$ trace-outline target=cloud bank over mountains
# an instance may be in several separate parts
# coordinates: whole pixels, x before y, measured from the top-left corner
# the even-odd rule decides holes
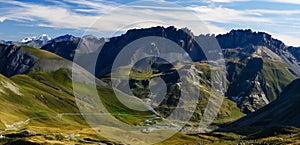
[[[25,27],[37,27],[51,29],[55,31],[67,29],[83,32],[87,29],[93,30],[96,35],[108,37],[118,31],[126,31],[128,27],[137,28],[154,26],[158,25],[162,25],[166,26],[176,22],[181,27],[188,27],[192,29],[198,34],[204,32],[199,28],[199,23],[204,24],[209,30],[209,32],[217,34],[224,33],[231,29],[244,28],[250,28],[259,31],[266,31],[274,35],[274,37],[281,39],[288,45],[300,46],[300,38],[296,32],[300,29],[299,24],[300,11],[295,8],[300,2],[289,0],[285,1],[273,0],[254,1],[246,0],[212,0],[206,1],[202,0],[185,2],[181,1],[160,1],[161,5],[156,5],[149,2],[140,2],[136,3],[131,1],[124,1],[121,3],[118,1],[94,0],[89,1],[85,0],[79,0],[67,1],[63,0],[61,1],[42,1],[34,3],[23,1],[1,1],[0,25],[6,21],[10,21],[18,25],[24,25]],[[102,21],[101,25],[93,25],[97,20]],[[149,20],[145,22],[137,23],[136,20]],[[170,5],[176,5],[176,7],[172,7],[164,3],[170,3]],[[199,18],[188,16],[192,14]],[[0,39],[6,39],[2,35]],[[168,21],[168,25],[163,23]],[[129,25],[125,29],[124,25]]]

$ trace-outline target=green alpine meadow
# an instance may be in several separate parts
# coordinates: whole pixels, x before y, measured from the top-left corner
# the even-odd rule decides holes
[[[62,0],[48,1],[13,0],[0,2],[0,145],[149,145],[300,145],[300,55],[299,2],[293,1],[261,0],[263,1],[241,0],[176,1],[172,0],[153,1],[105,0]]]

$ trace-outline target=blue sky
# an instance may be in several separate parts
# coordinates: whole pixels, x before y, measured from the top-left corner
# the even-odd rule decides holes
[[[92,34],[101,37],[110,37],[124,33],[127,29],[147,27],[161,25],[166,26],[173,25],[177,27],[188,27],[197,35],[201,33],[211,33],[218,34],[225,33],[233,29],[251,29],[255,31],[263,31],[269,33],[274,37],[283,41],[288,45],[300,46],[300,0],[182,0],[165,0],[147,1],[121,0],[40,0],[41,1],[30,0],[14,1],[0,0],[0,39],[5,40],[19,40],[25,37],[32,36],[37,36],[45,33],[55,37],[66,34],[71,34],[77,36]]]

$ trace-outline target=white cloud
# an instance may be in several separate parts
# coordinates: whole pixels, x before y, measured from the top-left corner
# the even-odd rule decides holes
[[[248,1],[250,0],[207,0],[207,2],[221,3],[226,3],[239,2],[243,2]]]
[[[237,10],[221,7],[198,6],[182,7],[175,5],[154,5],[156,4],[141,5],[145,3],[140,3],[129,6],[119,7],[114,3],[103,4],[103,1],[74,0],[67,3],[79,4],[77,5],[85,6],[85,8],[70,9],[69,7],[58,7],[57,5],[49,6],[13,1],[9,1],[8,3],[18,6],[7,12],[7,19],[19,21],[41,21],[36,25],[43,27],[55,27],[62,28],[83,29],[87,28],[100,18],[101,23],[93,26],[93,30],[112,32],[126,25],[134,23],[138,21],[161,21],[166,22],[170,25],[180,23],[180,26],[190,28],[197,33],[201,33],[199,26],[197,26],[201,21],[207,23],[213,32],[222,32],[224,29],[212,25],[211,22],[224,23],[224,24],[243,23],[272,23],[272,20],[265,17],[261,17],[262,13],[277,13],[277,11],[257,10]],[[211,0],[211,2],[223,2],[244,1],[246,0]],[[79,12],[93,13],[94,15],[85,15]],[[288,13],[294,13],[293,11]],[[192,17],[191,15],[197,15]]]
[[[245,10],[237,10],[221,7],[217,7],[199,6],[195,6],[191,7],[187,7],[193,10],[205,21],[215,22],[222,23],[232,23],[251,22],[259,23],[264,22],[271,22],[271,20],[267,18],[263,17],[259,17],[259,15],[257,15],[257,12],[253,12]]]
[[[269,2],[282,3],[295,4],[300,5],[300,1],[298,0],[261,0],[264,1]]]
[[[254,10],[245,10],[245,12],[252,13],[256,13],[261,16],[264,14],[268,14],[279,15],[283,15],[281,16],[286,15],[293,15],[300,14],[300,10],[277,10],[261,9],[256,9]]]
[[[180,7],[182,6],[164,4],[160,5],[140,3],[129,6],[119,7],[122,5],[102,0],[95,0],[91,1],[83,0],[77,0],[69,1],[65,0],[58,5],[46,5],[13,1],[1,2],[10,4],[12,8],[6,9],[0,13],[0,22],[6,20],[10,20],[30,22],[35,26],[44,27],[71,28],[70,29],[84,30],[90,27],[90,32],[96,32],[100,36],[111,36],[117,31],[125,31],[131,28],[135,28],[148,27],[160,25],[166,26],[175,25],[178,27],[188,27],[196,34],[212,32],[218,34],[227,32],[228,30],[219,26],[229,26],[235,24],[241,25],[248,28],[254,24],[263,26],[261,28],[272,26],[277,27],[294,28],[298,27],[300,22],[296,15],[300,14],[300,10],[272,10],[266,9],[240,10],[213,5],[203,6],[192,6]],[[289,38],[286,36],[281,36],[277,38],[284,40],[288,45],[300,43],[294,38]],[[209,3],[226,3],[246,1],[249,0],[209,0]],[[276,0],[263,0],[265,1],[280,2]],[[217,26],[213,25],[214,23],[223,24]],[[73,8],[74,4],[81,6]],[[269,15],[273,15],[273,17],[267,16]],[[288,0],[287,2],[292,2]]]
[[[17,6],[3,13],[6,13],[6,19],[8,20],[23,21],[43,21],[46,23],[42,25],[50,25],[54,27],[63,28],[67,28],[80,29],[84,27],[88,27],[89,25],[95,21],[96,16],[89,16],[80,14],[73,12],[67,8],[55,6],[50,6],[40,5],[29,3],[31,4],[20,2],[14,1],[10,1],[6,3],[8,3],[16,5]]]
[[[228,30],[224,29],[224,28],[213,25],[209,23],[205,23],[206,25],[206,26],[212,34],[224,34],[228,32]]]
[[[290,35],[280,34],[273,34],[273,37],[279,40],[282,40],[286,45],[291,46],[300,46],[300,39],[299,37],[295,37]]]
[[[198,2],[206,3],[211,3],[209,4],[214,3],[226,3],[241,2],[246,2],[251,0],[190,0],[186,1],[178,0],[174,2],[179,3],[200,3]]]
[[[123,27],[134,23],[138,23],[138,25],[132,25],[132,27],[146,27],[157,26],[159,23],[149,23],[149,21],[155,21],[160,23],[159,25],[169,26],[170,25],[177,25],[177,27],[187,27],[193,30],[196,34],[203,33],[208,33],[208,30],[201,26],[202,16],[192,12],[192,11],[183,7],[174,6],[140,5],[125,6],[116,8],[116,4],[106,5],[96,2],[92,3],[85,0],[75,0],[70,3],[85,5],[86,9],[77,9],[73,10],[68,7],[49,6],[13,1],[6,2],[15,5],[15,6],[12,10],[5,12],[8,20],[23,21],[31,21],[35,23],[35,25],[42,27],[48,27],[67,28],[83,30],[91,26],[91,30],[100,32],[101,35],[109,35]],[[217,32],[224,31],[224,29],[215,26],[211,26],[211,24],[207,23],[208,26],[212,32]],[[79,11],[99,13],[97,15],[85,15],[77,12]]]
[[[74,4],[78,5],[82,7],[86,7],[87,8],[76,9],[77,11],[92,12],[100,14],[108,13],[109,12],[119,6],[118,5],[118,4],[111,2],[110,2],[103,0],[72,0],[73,1],[68,0],[64,0],[65,2]]]
[[[278,3],[282,3],[295,4],[300,5],[300,1],[298,0],[199,0],[207,3],[227,3],[242,2],[247,2],[252,1],[257,2],[262,1],[269,2]],[[195,2],[197,1],[195,0],[194,0]]]
[[[4,22],[5,20],[5,18],[4,17],[0,17],[0,22]]]

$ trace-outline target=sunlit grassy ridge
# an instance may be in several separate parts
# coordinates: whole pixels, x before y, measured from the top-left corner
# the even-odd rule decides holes
[[[81,115],[75,101],[73,93],[70,68],[64,68],[65,64],[68,65],[72,63],[56,55],[42,50],[27,47],[22,48],[38,58],[35,68],[28,74],[22,75],[18,75],[8,78],[0,75],[0,110],[0,135],[4,135],[28,130],[33,135],[28,137],[10,138],[0,139],[0,145],[9,142],[13,142],[17,144],[24,143],[28,144],[33,142],[43,144],[84,144],[80,139],[93,142],[101,142],[109,144],[114,143],[97,134],[86,122]],[[276,143],[282,144],[293,143],[299,143],[299,131],[289,135],[285,134],[252,140],[251,138],[243,138],[237,134],[216,132],[197,134],[186,134],[178,133],[164,142],[157,144],[195,144],[199,143],[212,144],[237,144],[241,142],[249,143],[251,141],[263,144],[267,143],[271,144]],[[219,69],[217,68],[209,68],[208,63],[195,63],[196,68],[202,72],[200,83],[200,99],[198,103],[196,111],[191,119],[192,125],[197,125],[206,107],[209,96],[214,95],[220,97],[224,97],[224,101],[216,119],[213,121],[213,125],[219,125],[236,120],[244,115],[239,109],[234,102],[215,91],[211,90],[208,80],[210,80],[210,69]],[[131,110],[121,103],[116,97],[112,88],[108,86],[96,86],[101,100],[108,111],[116,118],[126,123],[137,125],[149,118],[143,116],[153,115],[151,111],[145,112]],[[281,87],[293,78],[286,68],[284,64],[274,62],[266,60],[262,74],[266,76],[266,80],[274,82],[275,85]],[[146,73],[141,75],[137,73],[132,73],[130,77],[137,80],[149,79],[163,75],[161,74]],[[240,73],[246,64],[240,63],[236,68],[236,72]],[[63,64],[54,71],[45,67],[58,64]],[[273,79],[282,75],[289,76],[284,78],[275,80]],[[140,85],[137,91],[143,92],[145,88]],[[271,90],[270,94],[276,94],[276,91]],[[74,138],[66,138],[70,135],[74,135]],[[105,128],[108,129],[118,129],[116,128]],[[26,122],[30,117],[30,121]]]
[[[37,61],[30,74],[16,75],[10,78],[0,75],[0,81],[2,85],[0,88],[0,110],[0,135],[18,132],[23,129],[41,135],[23,139],[41,143],[59,143],[64,144],[69,142],[78,143],[78,139],[67,140],[65,136],[76,133],[83,137],[91,139],[95,142],[100,141],[108,141],[97,134],[86,122],[81,115],[76,103],[73,94],[70,68],[72,63],[56,55],[43,50],[23,46],[22,49],[37,57]],[[110,87],[98,86],[98,93],[108,110],[119,119],[130,124],[137,124],[147,118],[136,116],[131,116],[131,114],[138,114],[140,113],[131,111],[118,101],[114,95],[113,91]],[[0,139],[1,144],[10,141],[18,140],[18,138],[11,139],[7,138],[5,139]],[[149,112],[144,112],[140,115],[149,114]],[[124,114],[122,116],[118,115],[120,113]],[[58,138],[54,136],[62,136]],[[38,128],[44,128],[41,130]]]
[[[8,128],[5,125],[11,125],[32,118],[32,120],[14,127],[12,131],[6,131],[7,133],[17,131],[22,129],[26,129],[44,135],[44,140],[47,140],[47,136],[58,132],[63,135],[69,135],[66,133],[70,133],[86,134],[86,130],[96,139],[101,139],[101,137],[97,137],[97,133],[92,131],[81,115],[79,110],[75,102],[75,98],[72,94],[72,84],[70,78],[70,70],[61,69],[54,72],[32,72],[27,75],[16,75],[9,79],[1,75],[1,81],[5,81],[12,84],[20,91],[21,95],[14,94],[13,92],[3,87],[0,88],[8,94],[0,94],[1,102],[1,110],[0,114],[1,118],[1,122],[0,127],[4,130]],[[146,115],[152,114],[148,112],[139,113],[131,111],[118,101],[114,95],[112,88],[98,86],[99,96],[109,111],[119,119],[130,124],[136,124],[148,118],[136,116],[131,116],[135,114]],[[43,127],[46,129],[42,131],[38,130],[39,127]],[[119,114],[124,114],[121,116],[117,115]],[[48,133],[45,133],[47,129]],[[42,140],[41,136],[39,140]]]
[[[9,142],[20,140],[41,143],[47,143],[51,144],[55,143],[59,143],[63,144],[68,143],[80,143],[76,137],[72,139],[67,139],[65,136],[76,133],[80,135],[80,138],[88,138],[93,140],[106,142],[107,140],[100,136],[90,128],[81,115],[76,103],[73,94],[71,76],[71,71],[68,69],[58,69],[54,71],[43,71],[45,68],[44,63],[49,60],[64,63],[69,62],[53,54],[38,49],[27,47],[21,47],[39,59],[30,74],[18,75],[8,78],[0,75],[0,80],[13,85],[17,90],[17,92],[11,88],[1,87],[0,96],[1,101],[0,106],[1,110],[0,115],[0,127],[4,130],[9,128],[9,125],[13,125],[10,130],[4,131],[0,134],[16,133],[22,130],[27,130],[34,134],[41,134],[41,135],[23,138],[1,139],[1,143]],[[149,118],[144,118],[143,116],[151,115],[154,113],[148,112],[140,112],[132,110],[123,105],[116,97],[111,87],[107,86],[97,86],[98,92],[101,99],[108,111],[118,119],[129,124],[138,124]],[[229,100],[226,100],[223,106],[229,110],[224,110],[224,112],[228,117],[219,118],[223,120],[215,123],[237,119],[231,115],[243,115],[241,114],[231,114],[232,110],[238,109],[231,103],[227,104]],[[190,143],[201,141],[194,137],[190,137],[179,133],[173,137],[171,142],[176,141],[176,137],[183,142],[186,139],[193,139]],[[149,76],[154,78],[158,75],[156,74]],[[141,76],[142,78],[149,77],[148,75],[144,76]],[[32,120],[26,122],[27,118]]]
[[[50,52],[43,50],[27,46],[22,46],[22,49],[28,52],[32,55],[36,56],[37,58],[44,59],[64,59],[59,56]]]
[[[64,80],[56,78],[54,79],[58,82],[52,81],[46,82],[40,82],[31,77],[27,75],[17,75],[9,79],[5,79],[2,75],[2,79],[14,85],[18,89],[21,94],[19,95],[11,91],[6,89],[5,92],[7,94],[1,94],[0,98],[4,100],[0,102],[1,104],[1,121],[4,125],[0,126],[3,130],[8,129],[5,133],[15,132],[22,129],[26,129],[32,132],[42,134],[46,136],[53,133],[55,134],[55,130],[59,130],[62,135],[67,135],[64,130],[67,130],[75,132],[80,128],[89,128],[83,119],[80,114],[73,116],[69,116],[57,117],[58,114],[63,113],[80,113],[76,106],[74,97],[68,93],[64,92],[63,90],[67,91],[68,90],[59,86],[51,87],[55,83],[63,82]],[[49,73],[47,78],[51,78],[60,72]],[[19,124],[11,128],[8,125]],[[34,74],[30,74],[38,77],[40,74]],[[44,128],[44,130],[40,130],[36,128]],[[26,122],[26,119],[33,119]],[[47,75],[43,74],[43,78]],[[23,121],[24,123],[17,124]],[[45,137],[43,140],[46,141]]]
[[[267,82],[272,82],[272,84],[269,83],[268,87],[266,90],[267,94],[265,95],[271,96],[270,97],[273,101],[277,95],[278,97],[281,92],[282,92],[283,88],[293,81],[296,77],[300,77],[292,74],[295,74],[287,65],[281,62],[276,62],[266,59],[264,59],[264,64],[262,74],[262,79]]]

